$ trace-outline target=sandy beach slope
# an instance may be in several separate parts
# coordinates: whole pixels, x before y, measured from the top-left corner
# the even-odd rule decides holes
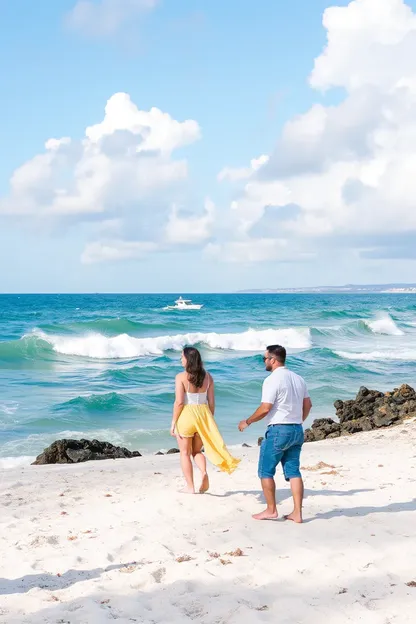
[[[189,496],[176,493],[182,483],[177,456],[152,457],[70,466],[26,467],[3,472],[0,481],[0,622],[10,624],[102,624],[108,622],[231,624],[285,623],[318,624],[327,623],[402,624],[414,622],[416,587],[409,586],[416,578],[416,423],[409,423],[393,429],[305,445],[302,461],[307,492],[303,527],[284,521],[257,523],[250,516],[263,508],[256,473],[257,449],[241,449],[242,466],[232,477],[212,471],[210,495]],[[279,474],[279,513],[291,512],[290,492]]]

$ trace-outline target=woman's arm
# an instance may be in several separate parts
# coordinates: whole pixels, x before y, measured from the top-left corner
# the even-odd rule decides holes
[[[209,373],[209,384],[207,396],[208,404],[211,412],[214,417],[215,411],[215,392],[214,381],[211,375]]]
[[[175,436],[176,425],[184,406],[184,388],[180,374],[176,376],[175,383],[175,400],[173,408],[173,412],[171,428],[171,435]]]

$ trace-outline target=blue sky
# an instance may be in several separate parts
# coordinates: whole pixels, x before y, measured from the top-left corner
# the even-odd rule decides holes
[[[330,13],[329,26],[322,24],[324,11],[333,4],[328,0],[265,0],[260,4],[247,0],[146,0],[122,0],[116,13],[109,0],[86,3],[96,13],[80,14],[77,0],[38,3],[35,13],[28,12],[26,0],[4,0],[2,4],[0,67],[3,88],[0,103],[1,142],[0,163],[0,292],[232,291],[237,289],[365,282],[414,281],[415,256],[412,252],[416,223],[397,214],[398,201],[405,216],[411,213],[412,207],[384,189],[406,188],[411,194],[412,168],[400,166],[411,149],[397,137],[403,123],[402,96],[391,102],[391,92],[413,76],[415,61],[407,62],[415,41],[412,12],[416,3],[388,0],[387,30],[397,14],[400,26],[397,41],[377,41],[380,24],[374,0],[336,1],[345,13]],[[157,151],[146,159],[146,173],[120,156],[135,137],[138,147],[148,131],[160,135],[157,124],[142,135],[124,125],[125,112],[117,109],[116,130],[97,139],[110,162],[91,192],[82,178],[83,197],[73,195],[81,160],[77,155],[88,127],[102,123],[107,101],[117,93],[125,93],[141,112],[157,107],[173,120],[193,120],[198,127],[185,137],[185,128],[169,154],[159,138],[149,142]],[[71,138],[71,155],[64,145],[54,151],[53,177],[47,162],[38,167],[37,155],[45,154],[46,140]],[[370,48],[348,66],[340,60],[347,49],[360,50],[364,14]],[[395,125],[394,145],[400,144],[400,154],[386,143],[381,154],[378,137],[386,135],[386,97],[389,108],[388,129]],[[156,183],[143,194],[139,182],[126,191],[131,175],[149,177],[150,167]],[[329,31],[333,46],[310,84],[315,59],[322,56]],[[53,198],[71,195],[71,213]],[[353,200],[344,200],[346,185],[360,190]],[[265,165],[250,171],[250,160],[265,156]],[[369,174],[388,161],[388,166],[376,180]],[[186,163],[176,181],[172,162]],[[371,77],[371,67],[382,65],[376,80]],[[332,189],[334,203],[330,205],[325,189]],[[392,68],[385,67],[383,54],[392,59]],[[387,238],[392,228],[396,229],[392,246]],[[282,172],[281,159],[294,169]],[[379,123],[370,122],[369,105]],[[342,186],[333,186],[343,170]],[[400,217],[401,226],[392,225],[395,215]],[[340,128],[350,114],[347,131]],[[338,24],[348,24],[347,35]],[[396,60],[404,58],[403,71]],[[105,17],[106,31],[99,27]],[[229,173],[217,178],[226,167]]]

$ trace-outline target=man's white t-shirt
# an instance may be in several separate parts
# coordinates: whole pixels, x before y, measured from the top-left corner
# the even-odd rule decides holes
[[[303,400],[309,396],[305,380],[300,376],[285,367],[279,367],[268,376],[263,383],[262,398],[262,403],[269,403],[274,404],[268,416],[268,425],[281,424],[302,424],[303,420]]]

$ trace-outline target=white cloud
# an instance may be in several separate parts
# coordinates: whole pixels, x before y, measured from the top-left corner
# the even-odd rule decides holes
[[[182,157],[176,160],[174,152],[197,141],[201,135],[198,123],[192,120],[178,121],[155,107],[148,111],[139,110],[126,93],[117,93],[108,100],[103,121],[86,128],[84,138],[79,141],[66,137],[60,139],[52,138],[46,141],[44,152],[35,156],[17,169],[11,177],[9,194],[0,199],[0,215],[57,221],[70,227],[74,223],[86,222],[95,240],[87,245],[82,256],[82,262],[87,263],[137,258],[158,248],[159,243],[172,245],[185,242],[187,238],[200,242],[209,238],[214,216],[213,207],[208,200],[203,214],[183,216],[170,209],[178,199],[183,199],[184,185],[188,175],[188,162]]]
[[[152,10],[158,3],[158,0],[78,0],[72,10],[67,14],[66,21],[69,27],[86,35],[100,37],[106,37],[114,35],[130,22],[138,18],[148,11]]]
[[[416,54],[416,17],[411,8],[402,0],[355,0],[346,7],[330,7],[324,13],[323,24],[327,31],[327,45],[323,53],[316,59],[314,68],[309,81],[314,88],[327,89],[331,87],[344,87],[351,91],[370,84],[385,89],[396,86],[403,77],[414,74]]]
[[[81,258],[82,264],[92,264],[96,263],[120,261],[132,259],[141,259],[150,253],[155,252],[158,248],[157,243],[136,241],[113,240],[103,242],[99,241],[87,244],[82,254]]]
[[[163,190],[185,179],[188,173],[187,162],[183,160],[173,160],[172,153],[175,149],[186,146],[200,138],[200,130],[197,122],[190,120],[179,122],[156,108],[146,111],[140,111],[127,94],[119,93],[112,96],[107,103],[104,120],[100,123],[86,129],[84,141],[74,141],[68,138],[48,140],[45,145],[46,151],[30,160],[15,171],[10,182],[9,196],[0,200],[0,212],[15,215],[19,214],[52,217],[93,215],[112,216],[122,208],[146,211],[155,196],[161,197]]]
[[[165,236],[167,241],[171,243],[193,245],[202,243],[211,237],[213,227],[215,220],[215,206],[211,200],[206,199],[204,209],[204,214],[200,216],[196,215],[182,216],[178,213],[177,206],[173,206],[166,228]]]
[[[200,138],[201,134],[198,123],[192,119],[181,122],[174,120],[169,114],[165,113],[154,107],[147,111],[140,111],[126,93],[116,93],[108,102],[106,106],[104,121],[86,129],[86,137],[94,144],[98,143],[103,139],[110,136],[119,131],[125,131],[137,136],[142,140],[139,144],[131,146],[135,154],[155,151],[159,151],[165,155],[170,155],[173,150],[191,144]]]
[[[345,7],[333,7],[326,10],[324,18],[328,44],[317,60],[309,81],[314,88],[344,87],[347,93],[340,104],[331,106],[315,105],[306,113],[295,118],[287,123],[272,155],[256,170],[252,168],[222,171],[221,179],[238,178],[247,180],[231,206],[237,237],[243,238],[264,219],[268,207],[272,207],[276,217],[273,228],[269,227],[268,240],[285,240],[292,243],[317,239],[316,249],[332,236],[382,236],[387,233],[416,231],[416,211],[413,206],[416,193],[416,117],[416,16],[403,0],[355,0]],[[278,219],[279,211],[286,211],[289,206],[295,207],[292,218]]]
[[[235,168],[227,167],[221,170],[217,177],[218,181],[223,181],[227,180],[233,182],[241,180],[250,178],[253,173],[258,170],[262,166],[268,162],[269,158],[267,155],[263,155],[258,158],[255,158],[250,161],[250,167]]]

